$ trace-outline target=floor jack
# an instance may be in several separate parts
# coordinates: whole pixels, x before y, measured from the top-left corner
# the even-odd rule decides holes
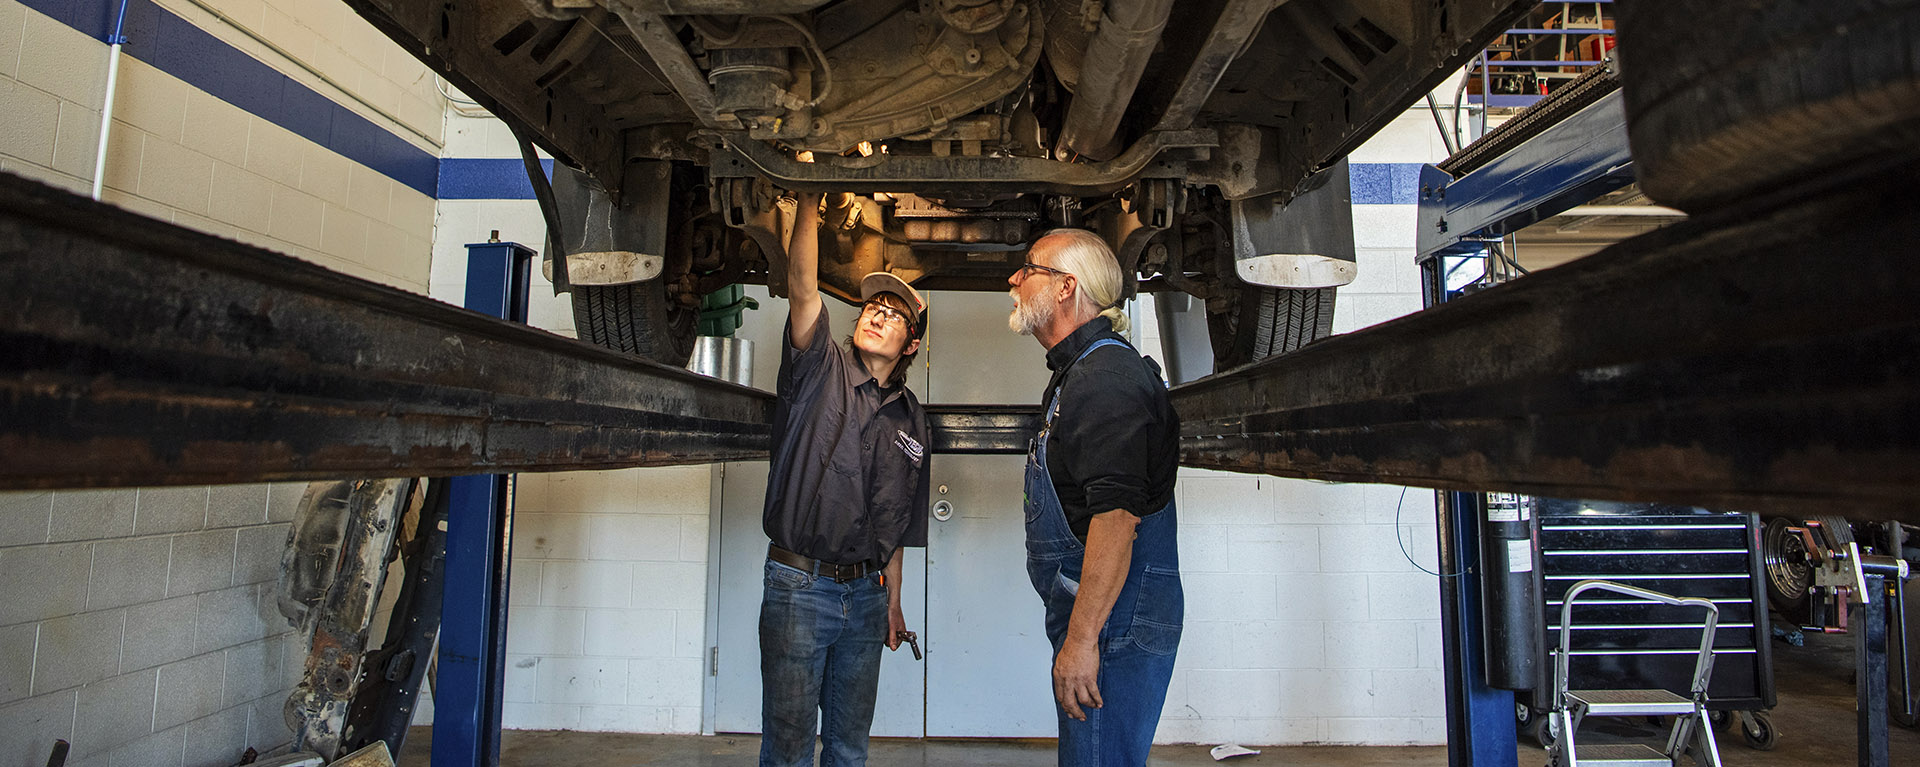
[[[1910,630],[1905,615],[1906,582],[1912,575],[1908,557],[1920,554],[1905,547],[1908,529],[1897,523],[1873,526],[1882,539],[1873,543],[1881,552],[1863,551],[1850,525],[1843,520],[1828,518],[1785,528],[1798,541],[1797,563],[1810,579],[1809,630],[1854,633],[1858,729],[1858,764],[1862,767],[1884,767],[1889,764],[1888,727],[1890,716],[1911,727],[1920,722],[1909,659]],[[1897,669],[1889,673],[1889,634],[1893,637]],[[1890,681],[1898,683],[1899,702],[1890,706]]]

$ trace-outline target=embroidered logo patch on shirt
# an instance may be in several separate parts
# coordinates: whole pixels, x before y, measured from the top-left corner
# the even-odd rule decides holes
[[[896,435],[895,445],[901,449],[915,467],[920,467],[924,456],[924,449],[922,445],[904,432],[897,430]]]

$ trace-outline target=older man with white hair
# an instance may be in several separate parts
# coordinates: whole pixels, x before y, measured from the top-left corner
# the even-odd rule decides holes
[[[1121,271],[1108,244],[1089,231],[1062,228],[1043,235],[1030,249],[1026,263],[1008,279],[1015,305],[1008,322],[1012,330],[1040,341],[1053,374],[1043,397],[1044,426],[1032,444],[1026,471],[1025,512],[1029,575],[1046,608],[1045,629],[1055,651],[1053,678],[1059,721],[1060,765],[1144,765],[1167,693],[1183,623],[1183,594],[1178,564],[1174,494],[1179,426],[1156,363],[1142,356],[1119,334],[1128,328],[1121,304]]]

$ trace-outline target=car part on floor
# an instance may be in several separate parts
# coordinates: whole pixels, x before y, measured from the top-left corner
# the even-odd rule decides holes
[[[1911,728],[1920,723],[1920,691],[1913,689],[1917,654],[1909,618],[1910,580],[1920,562],[1920,551],[1908,545],[1915,528],[1896,522],[1853,524],[1835,515],[1801,519],[1782,517],[1768,519],[1765,542],[1770,596],[1775,609],[1798,624],[1801,631],[1855,634],[1858,680],[1875,668],[1872,683],[1885,691],[1878,706],[1860,705],[1863,733],[1872,728],[1882,741],[1888,719]],[[1861,624],[1863,614],[1870,617],[1872,624]],[[1877,577],[1885,581],[1881,587],[1871,583]],[[1870,729],[1866,720],[1870,717],[1878,720]]]
[[[390,555],[408,517],[417,517],[419,500],[414,479],[398,479],[310,483],[296,514],[283,561],[283,591],[279,598],[280,612],[292,622],[308,648],[302,676],[285,704],[285,717],[294,734],[294,747],[330,757],[342,755],[344,743],[357,735],[347,726],[350,710],[361,692],[368,638],[385,585]]]
[[[368,651],[361,665],[363,673],[346,718],[340,750],[353,751],[384,741],[395,754],[402,749],[419,702],[423,682],[432,668],[440,625],[446,573],[447,525],[450,509],[449,482],[429,480],[421,503],[396,541],[399,586],[386,625],[385,636],[377,643],[367,642]]]

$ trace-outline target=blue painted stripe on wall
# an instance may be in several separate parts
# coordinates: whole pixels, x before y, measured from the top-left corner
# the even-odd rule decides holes
[[[128,0],[124,52],[197,88],[425,194],[434,195],[438,183],[439,159],[394,133],[305,86],[155,4],[152,0]],[[118,0],[20,0],[24,5],[102,41],[110,33]]]
[[[441,162],[437,198],[445,200],[531,200],[535,198],[523,161],[519,159],[467,158],[443,158]],[[553,159],[542,159],[542,166],[550,179],[553,172]]]
[[[1353,204],[1416,204],[1418,199],[1418,181],[1422,164],[1418,163],[1349,163]]]
[[[129,0],[125,52],[210,94],[437,199],[491,200],[531,200],[534,196],[519,159],[441,159],[264,64],[148,0]],[[1349,165],[1354,204],[1415,204],[1420,163],[1354,163]],[[95,38],[103,40],[111,28],[117,0],[20,0],[24,5]],[[551,160],[545,160],[548,175],[552,173]]]

